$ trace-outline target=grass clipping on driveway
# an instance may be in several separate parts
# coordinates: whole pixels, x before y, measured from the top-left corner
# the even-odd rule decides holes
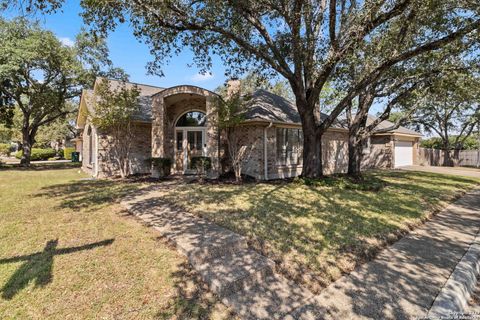
[[[193,184],[181,185],[164,193],[163,199],[248,237],[252,246],[275,260],[280,271],[288,276],[306,284],[314,291],[318,291],[346,272],[350,272],[357,264],[372,258],[386,243],[390,243],[454,199],[480,182],[480,179],[441,175],[430,173],[391,171],[376,171],[366,174],[366,183],[356,185],[344,178],[330,178],[320,183],[288,182],[234,185],[224,184]]]
[[[198,287],[184,258],[157,239],[158,235],[132,218],[120,216],[115,199],[138,188],[138,184],[128,184],[109,181],[79,180],[87,176],[77,170],[43,166],[28,170],[11,168],[0,172],[0,319],[7,319],[179,319],[231,319],[227,311],[203,289]]]

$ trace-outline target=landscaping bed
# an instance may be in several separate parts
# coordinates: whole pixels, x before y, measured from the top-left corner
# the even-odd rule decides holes
[[[279,271],[291,278],[304,283],[317,292],[343,274],[352,271],[357,265],[373,258],[380,249],[393,242],[459,196],[480,183],[480,179],[420,172],[390,171],[376,171],[367,173],[363,181],[353,181],[345,177],[334,177],[319,181],[297,179],[287,182],[233,184],[229,183],[186,183],[163,191],[162,199],[234,231],[247,237],[251,246],[275,260]]]

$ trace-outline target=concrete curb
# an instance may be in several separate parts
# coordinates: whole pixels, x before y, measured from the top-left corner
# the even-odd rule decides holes
[[[473,242],[455,268],[447,281],[434,301],[433,304],[428,313],[427,319],[438,319],[447,317],[456,314],[462,313],[466,308],[477,283],[477,277],[480,271],[480,234],[477,234]]]

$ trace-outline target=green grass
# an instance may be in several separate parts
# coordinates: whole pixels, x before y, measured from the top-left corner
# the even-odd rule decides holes
[[[95,318],[108,319],[129,318],[141,319],[230,318],[227,311],[199,285],[184,259],[158,238],[157,234],[130,217],[124,216],[115,200],[122,195],[138,188],[139,184],[108,181],[81,180],[87,176],[68,165],[55,166],[49,165],[26,169],[13,166],[0,170],[0,319],[91,319]]]
[[[188,210],[248,237],[252,246],[275,259],[281,271],[294,278],[305,281],[313,290],[317,290],[339,277],[342,273],[351,271],[357,264],[369,259],[383,246],[394,241],[412,227],[419,224],[431,214],[462,193],[470,189],[479,183],[480,179],[415,172],[379,171],[366,174],[366,181],[359,185],[345,178],[330,178],[320,182],[306,181],[233,185],[235,184],[191,184],[181,185],[164,193],[163,199],[183,206]]]

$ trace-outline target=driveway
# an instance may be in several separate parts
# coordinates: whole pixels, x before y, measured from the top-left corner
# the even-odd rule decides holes
[[[398,169],[402,170],[427,172],[445,174],[470,177],[476,178],[480,178],[480,169],[473,168],[467,167],[449,167],[427,166],[405,166],[403,167],[399,167]]]

